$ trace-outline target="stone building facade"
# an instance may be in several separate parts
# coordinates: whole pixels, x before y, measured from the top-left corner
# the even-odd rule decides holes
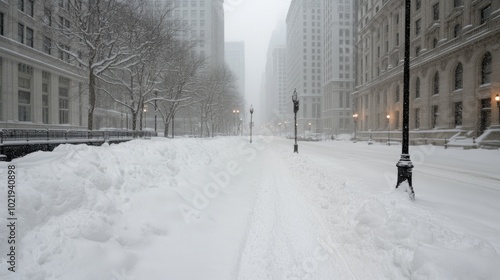
[[[56,46],[56,40],[65,40],[58,38],[53,38],[47,31],[46,25],[58,24],[59,20],[64,20],[66,9],[63,4],[67,1],[61,1],[52,10],[44,6],[43,1],[23,0],[12,0],[8,1],[0,1],[0,128],[51,128],[78,129],[87,127],[86,95],[81,94],[84,90],[83,82],[78,68],[65,53],[59,52]]]
[[[464,0],[414,0],[411,7],[410,92],[410,137],[448,138],[459,135],[466,137],[478,137],[487,130],[499,124],[500,112],[494,97],[500,93],[500,2],[493,0],[468,1]],[[402,130],[404,40],[404,1],[392,0],[365,1],[359,1],[356,44],[357,66],[356,87],[353,96],[354,112],[358,114],[357,131],[373,131]]]

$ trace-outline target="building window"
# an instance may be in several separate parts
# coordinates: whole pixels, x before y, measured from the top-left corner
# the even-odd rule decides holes
[[[459,36],[460,36],[462,28],[460,24],[456,24],[454,27],[454,32],[453,30],[454,34],[453,32],[454,38],[455,38]]]
[[[397,46],[399,46],[399,33],[396,33],[396,36],[395,41],[396,39],[395,44]]]
[[[459,7],[463,5],[463,0],[454,0],[454,5],[455,9],[457,7]]]
[[[45,125],[49,123],[49,93],[50,77],[50,73],[43,71],[42,74],[42,121]]]
[[[69,122],[69,79],[64,77],[59,77],[59,124],[68,124]]]
[[[481,9],[480,14],[480,24],[484,24],[489,18],[491,13],[491,5],[487,5],[487,6]]]
[[[420,35],[421,29],[421,19],[419,19],[415,21],[415,34],[416,36]]]
[[[489,52],[484,55],[481,66],[481,84],[487,84],[491,82],[492,64],[492,57],[490,53]]]
[[[415,129],[419,129],[420,127],[420,108],[416,108],[415,111]]]
[[[461,126],[462,124],[462,111],[463,107],[462,106],[462,102],[458,102],[454,103],[454,122],[455,126]]]
[[[0,13],[0,35],[2,35],[3,37],[4,33],[4,14],[2,13]]]
[[[432,107],[432,111],[431,122],[431,126],[432,128],[436,128],[438,124],[438,119],[439,113],[438,109],[440,108],[436,105],[435,105],[433,106]]]
[[[433,5],[433,20],[435,21],[439,20],[439,2]]]
[[[439,94],[439,74],[437,71],[434,76],[433,83],[433,94],[435,95]]]
[[[24,0],[18,0],[18,10],[20,10],[20,11],[24,12]]]
[[[31,79],[33,71],[32,67],[22,64],[18,64],[18,121],[26,121],[28,122],[32,120],[31,115]]]
[[[420,79],[418,76],[415,83],[415,98],[420,98]]]
[[[454,76],[454,90],[462,89],[463,87],[463,68],[462,63],[459,63],[455,69]]]
[[[29,47],[33,47],[34,45],[34,41],[33,43],[34,37],[34,33],[33,29],[30,28],[26,28],[26,45],[31,46]]]
[[[433,48],[436,48],[438,44],[438,39],[436,38],[433,39],[433,45],[432,43]]]
[[[43,52],[45,52],[45,53],[50,55],[51,53],[52,46],[52,42],[51,38],[47,37],[44,37],[43,44]]]
[[[24,25],[20,23],[18,23],[18,42],[22,43],[23,45],[24,43]]]
[[[420,9],[421,5],[421,0],[416,0],[415,3],[415,9],[418,10]]]
[[[45,8],[44,11],[44,17],[43,19],[46,25],[47,24],[48,26],[52,26],[52,13],[50,9],[49,8]]]
[[[418,57],[421,50],[421,48],[422,47],[418,46],[416,47],[415,48],[415,57]]]
[[[35,16],[34,15],[34,0],[27,0],[26,5],[26,14],[27,14],[31,17]]]

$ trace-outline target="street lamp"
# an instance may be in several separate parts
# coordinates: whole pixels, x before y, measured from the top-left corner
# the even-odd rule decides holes
[[[253,119],[253,114],[254,110],[252,105],[251,104],[250,111],[251,116],[250,127],[250,143],[252,143],[252,135]]]
[[[311,122],[308,123],[309,127],[309,133],[311,133]]]
[[[495,99],[497,106],[499,115],[498,113],[498,122],[500,126],[500,98],[499,94],[496,94]]]
[[[279,135],[281,138],[281,127],[282,123],[280,123],[282,122],[278,123],[279,129]]]
[[[410,28],[411,24],[410,20],[411,10],[411,0],[405,0],[405,32],[404,65],[404,72],[403,83],[404,87],[403,94],[403,118],[402,141],[402,151],[400,159],[396,165],[398,170],[397,184],[396,189],[403,181],[408,181],[409,187],[409,196],[411,200],[415,201],[415,195],[412,184],[412,173],[413,165],[410,159],[409,148],[409,123],[410,87]]]
[[[390,115],[385,116],[387,117],[387,124],[388,134],[388,138],[387,145],[390,146]]]
[[[294,117],[295,135],[295,140],[294,149],[294,153],[298,153],[297,134],[297,113],[299,109],[299,102],[296,90],[295,88],[293,95],[292,94],[292,99],[294,106]]]
[[[155,110],[154,121],[154,127],[156,133],[157,131],[157,101],[158,93],[159,92],[155,91],[154,109]]]
[[[143,110],[144,114],[144,131],[147,127],[147,106],[146,104]]]
[[[233,110],[233,112],[235,115],[235,135],[239,134],[238,133],[237,128],[238,130],[238,123],[237,125],[238,120],[239,110]]]
[[[358,118],[358,114],[356,113],[357,114],[353,114],[354,126],[354,141],[352,142],[356,143],[356,134],[357,124]]]

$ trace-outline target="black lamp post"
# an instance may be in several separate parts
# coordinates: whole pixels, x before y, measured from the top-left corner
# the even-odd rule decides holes
[[[385,117],[387,117],[387,124],[388,136],[387,145],[390,146],[390,116],[389,114]]]
[[[297,113],[299,109],[299,102],[296,90],[295,88],[293,95],[292,94],[292,99],[294,107],[294,118],[295,136],[294,153],[298,153],[297,134]]]
[[[356,137],[357,139],[356,132],[357,128],[358,114],[356,113],[357,114],[353,114],[354,126],[354,141],[352,142],[356,143],[357,141]]]
[[[158,93],[156,90],[155,92],[154,109],[155,110],[154,121],[154,127],[156,133],[157,131],[157,101]]]
[[[252,135],[253,119],[253,114],[254,110],[252,105],[251,104],[250,111],[251,116],[250,127],[250,143],[252,143]]]
[[[415,200],[415,195],[412,184],[412,173],[413,165],[410,159],[409,148],[409,105],[410,65],[410,30],[411,0],[405,0],[405,34],[404,67],[404,77],[403,110],[403,118],[402,141],[402,152],[401,157],[397,164],[398,172],[398,178],[396,188],[398,188],[401,183],[407,180],[409,185],[409,196],[411,200]]]
[[[239,134],[238,133],[238,120],[239,110],[233,110],[233,112],[235,115],[235,124],[234,122],[235,128],[235,135]]]
[[[499,94],[496,94],[495,99],[497,105],[499,118],[498,121],[500,126],[500,98]]]

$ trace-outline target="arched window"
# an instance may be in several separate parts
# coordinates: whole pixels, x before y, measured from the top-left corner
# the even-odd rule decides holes
[[[456,24],[454,27],[454,31],[453,35],[454,35],[453,37],[455,38],[459,36],[460,36],[462,28],[460,24]]]
[[[435,95],[439,94],[439,74],[437,71],[434,76],[433,85],[433,94]]]
[[[433,40],[433,48],[436,48],[438,44],[438,40],[439,39],[435,38]]]
[[[454,76],[454,90],[462,89],[463,87],[463,68],[462,63],[459,63],[455,69]]]
[[[491,82],[492,64],[492,57],[490,53],[489,52],[484,55],[481,66],[481,84],[486,84]]]
[[[415,83],[415,98],[420,98],[420,79],[418,76]]]

